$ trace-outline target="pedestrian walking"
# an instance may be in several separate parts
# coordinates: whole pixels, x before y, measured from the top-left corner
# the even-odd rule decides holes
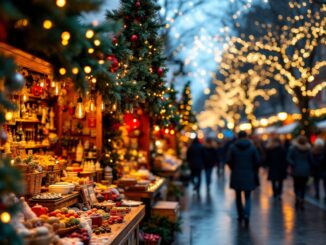
[[[287,170],[286,151],[283,147],[280,139],[278,138],[271,138],[267,143],[266,147],[265,164],[268,169],[268,180],[271,181],[272,185],[273,193],[273,197],[276,198],[281,199],[283,188],[283,182],[287,175]]]
[[[253,144],[247,137],[246,132],[242,131],[238,133],[238,139],[230,148],[227,159],[227,163],[229,164],[231,171],[231,178],[230,187],[235,190],[236,196],[236,203],[238,215],[238,221],[240,224],[244,221],[246,226],[250,225],[249,224],[249,220],[251,207],[251,193],[259,184],[258,178],[259,158],[258,152],[256,148]],[[242,193],[244,193],[245,200],[245,204],[243,205],[242,197]]]
[[[323,157],[320,164],[320,177],[323,184],[324,192],[324,201],[326,204],[326,148],[324,145],[324,150]]]
[[[320,198],[320,189],[321,173],[322,173],[321,168],[321,164],[323,160],[324,156],[324,143],[323,139],[319,138],[318,137],[314,143],[312,150],[313,165],[312,166],[312,175],[314,180],[315,198],[318,199]]]
[[[311,173],[311,168],[313,163],[311,151],[311,146],[305,136],[301,135],[294,139],[290,148],[287,156],[287,160],[291,168],[291,172],[293,177],[294,185],[294,190],[296,198],[295,207],[298,208],[304,209],[304,201],[306,189],[307,182],[309,177]]]
[[[201,182],[201,173],[204,166],[204,160],[205,154],[204,149],[198,138],[196,137],[191,144],[186,153],[187,157],[188,166],[189,166],[191,173],[191,180],[194,187],[194,192],[195,190],[198,194],[199,193]]]
[[[213,168],[219,163],[218,149],[216,147],[215,141],[211,138],[207,138],[204,146],[205,152],[204,166],[206,181],[207,192],[211,191],[210,190],[211,178]]]

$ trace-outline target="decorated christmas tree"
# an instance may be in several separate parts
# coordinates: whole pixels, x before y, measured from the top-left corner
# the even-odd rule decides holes
[[[179,104],[180,124],[179,128],[187,131],[191,130],[193,125],[196,123],[196,119],[195,115],[192,110],[192,96],[190,87],[191,83],[190,81],[186,83],[184,88],[183,91],[181,100]]]
[[[22,192],[21,173],[10,165],[10,159],[0,156],[0,244],[21,244],[21,240],[16,234],[15,230],[10,223],[12,216],[19,210],[16,203],[12,202],[11,193],[17,194]],[[16,110],[16,105],[11,102],[9,98],[10,94],[21,89],[25,85],[24,78],[20,74],[16,72],[16,66],[13,60],[5,58],[0,56],[0,109],[0,138],[1,142],[6,142],[8,138],[7,132],[3,129],[3,125],[5,122],[5,112],[8,110]]]
[[[144,97],[138,96],[139,105],[141,105],[149,115],[152,118],[160,114],[164,94],[166,90],[163,79],[165,74],[164,59],[162,56],[162,42],[158,34],[159,29],[161,26],[158,20],[158,12],[160,8],[154,0],[145,0],[141,1],[137,0],[122,0],[120,9],[107,14],[108,20],[123,20],[123,28],[120,33],[116,38],[119,40],[119,36],[122,36],[125,41],[130,52],[128,58],[122,61],[125,67],[124,77],[130,82],[141,85],[141,89],[144,93]]]

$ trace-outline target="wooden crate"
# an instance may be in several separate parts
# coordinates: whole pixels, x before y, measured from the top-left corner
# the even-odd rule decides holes
[[[154,206],[152,210],[152,214],[157,216],[161,216],[166,217],[172,222],[177,222],[179,215],[179,204],[178,202],[166,201],[158,201]]]

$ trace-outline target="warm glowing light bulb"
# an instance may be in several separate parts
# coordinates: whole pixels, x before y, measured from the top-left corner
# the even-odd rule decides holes
[[[91,73],[92,70],[90,66],[85,66],[84,68],[84,72],[87,74]]]
[[[60,7],[64,7],[66,4],[66,0],[57,0],[56,3],[57,6]]]
[[[60,68],[59,71],[60,75],[65,75],[66,73],[66,69],[64,68]]]
[[[3,223],[9,223],[11,221],[11,217],[10,213],[6,212],[5,212],[1,213],[1,214],[0,218]]]
[[[85,117],[85,108],[83,104],[82,98],[80,96],[77,101],[77,104],[75,110],[75,117],[79,119],[81,119]]]
[[[287,119],[288,114],[285,112],[279,112],[278,115],[279,120],[283,121]]]
[[[69,40],[70,38],[70,33],[66,31],[61,34],[61,38],[64,40]]]
[[[79,73],[79,69],[76,67],[75,66],[72,70],[72,73],[76,75],[77,74]]]
[[[92,30],[87,30],[86,35],[85,33],[86,38],[90,39],[91,38],[94,36],[94,31]]]
[[[89,111],[91,112],[95,112],[96,111],[96,107],[95,102],[93,99],[91,99],[89,105]]]
[[[52,22],[49,20],[44,20],[43,24],[43,28],[46,29],[51,29],[52,27]]]
[[[13,113],[10,111],[8,111],[7,113],[6,111],[5,118],[7,121],[11,121],[13,117]]]
[[[94,44],[95,46],[99,46],[101,44],[100,40],[94,40]]]

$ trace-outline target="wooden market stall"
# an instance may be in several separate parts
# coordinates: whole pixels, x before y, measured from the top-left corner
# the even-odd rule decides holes
[[[83,95],[76,91],[70,80],[54,81],[52,75],[52,66],[47,62],[34,56],[3,43],[0,43],[0,53],[14,58],[26,80],[26,87],[21,91],[10,95],[12,99],[18,106],[18,111],[9,112],[6,116],[7,122],[4,126],[9,135],[8,140],[0,149],[2,153],[13,157],[12,163],[23,172],[25,183],[25,196],[27,202],[22,199],[25,220],[22,224],[24,228],[24,240],[28,243],[43,240],[49,242],[53,239],[79,239],[88,244],[92,238],[96,241],[106,241],[98,244],[121,244],[125,245],[138,244],[139,225],[145,214],[145,206],[139,204],[129,207],[123,206],[122,196],[118,190],[106,184],[101,184],[103,171],[98,162],[102,148],[102,124],[101,97],[96,92]],[[34,233],[39,227],[43,227],[43,234]],[[78,111],[78,106],[82,108],[82,112]],[[99,183],[94,185],[94,179]]]

